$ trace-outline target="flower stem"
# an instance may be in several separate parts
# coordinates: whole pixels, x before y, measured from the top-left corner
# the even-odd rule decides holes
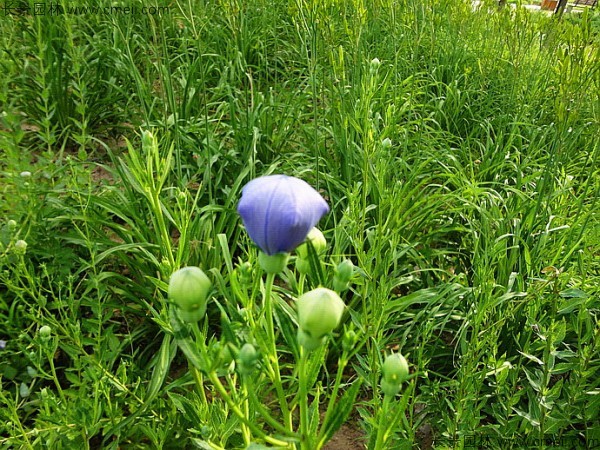
[[[388,412],[391,399],[391,396],[387,395],[384,395],[383,404],[381,409],[379,412],[379,417],[376,442],[374,450],[384,450],[385,441],[387,440],[387,429],[386,424],[389,420],[389,416]]]
[[[342,355],[338,361],[338,368],[334,385],[333,390],[331,394],[323,423],[327,423],[330,417],[333,412],[342,380],[344,370],[349,360],[348,355],[348,351],[344,348]],[[317,438],[317,448],[321,448],[325,444],[324,439],[324,429],[321,430]]]
[[[197,391],[201,398],[202,404],[207,404],[206,394],[204,389],[203,376],[201,371],[192,364],[188,362],[188,367],[191,372],[196,384]]]
[[[282,413],[285,425],[290,431],[293,431],[291,416],[282,384],[279,366],[274,327],[274,315],[272,299],[272,288],[274,283],[275,273],[267,273],[264,297],[264,311],[267,323],[267,331],[269,350],[267,357],[267,361],[270,376],[275,387]]]
[[[300,354],[300,359],[298,368],[299,384],[299,396],[298,400],[300,409],[300,423],[301,445],[301,450],[313,450],[309,433],[308,395],[306,362],[307,358],[307,353],[301,345],[299,348]]]
[[[240,420],[243,424],[249,428],[258,438],[263,439],[270,444],[285,448],[289,448],[289,443],[269,436],[255,424],[249,420],[244,413],[232,399],[214,371],[210,371],[208,376],[214,386],[221,396],[226,402],[233,412]]]
[[[261,402],[257,397],[256,389],[254,389],[253,383],[247,381],[248,385],[246,389],[249,395],[252,406],[256,411],[273,429],[282,434],[299,440],[299,436],[295,432],[291,431],[285,427],[273,417],[267,409],[263,406]]]

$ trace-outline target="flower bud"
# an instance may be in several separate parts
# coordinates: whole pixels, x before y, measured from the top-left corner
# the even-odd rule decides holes
[[[315,227],[313,227],[308,234],[305,242],[296,248],[296,252],[298,256],[303,259],[308,259],[308,246],[307,241],[311,243],[317,255],[322,255],[326,250],[327,242],[323,234],[320,230]]]
[[[27,243],[26,241],[22,240],[17,240],[14,245],[15,251],[17,254],[23,255],[26,253]]]
[[[394,353],[389,355],[384,362],[382,369],[382,372],[385,379],[391,382],[402,383],[408,378],[409,372],[408,364],[406,360],[402,354],[398,353]]]
[[[303,274],[308,274],[310,270],[310,264],[308,260],[303,258],[297,257],[295,263],[297,272]]]
[[[338,294],[331,290],[321,287],[308,292],[301,296],[297,301],[299,330],[298,335],[298,340],[300,344],[309,350],[319,346],[324,336],[332,331],[339,325],[345,306]]]
[[[374,58],[370,61],[369,66],[369,71],[370,75],[374,75],[378,70],[381,64],[380,60],[378,58]]]
[[[381,143],[381,144],[384,149],[388,149],[392,146],[392,142],[390,138],[385,138]]]
[[[11,219],[7,222],[8,230],[11,232],[15,230],[17,226],[17,222],[16,221]]]
[[[333,287],[336,292],[341,292],[349,288],[349,282],[353,275],[354,270],[354,266],[351,260],[347,259],[338,264],[335,270],[333,282]]]
[[[358,339],[358,337],[355,332],[351,329],[346,331],[345,331],[342,342],[342,346],[343,350],[349,352],[354,349],[355,346]]]
[[[247,261],[238,266],[239,280],[242,285],[250,285],[253,280],[253,268],[250,262]]]
[[[43,325],[39,330],[39,335],[42,340],[45,341],[49,340],[51,336],[52,331],[50,327],[46,325]]]
[[[398,393],[400,389],[400,385],[405,381],[406,381],[409,375],[409,369],[408,364],[404,356],[399,353],[393,353],[386,358],[382,367],[382,375],[381,388],[385,395],[394,395]]]
[[[241,373],[246,375],[251,373],[255,369],[258,358],[258,354],[256,350],[253,345],[249,343],[245,343],[240,350],[238,354],[238,362]]]
[[[352,278],[354,271],[354,266],[351,260],[347,259],[338,264],[335,270],[335,276],[342,281],[348,282]]]
[[[206,307],[207,297],[211,287],[211,282],[205,274],[200,268],[191,266],[180,269],[173,273],[170,279],[168,290],[169,299],[178,306],[181,319],[186,322],[192,322],[200,320],[205,315]]]

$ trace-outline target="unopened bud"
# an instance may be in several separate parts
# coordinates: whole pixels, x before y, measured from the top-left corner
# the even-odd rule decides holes
[[[250,262],[247,261],[238,266],[239,280],[242,285],[250,285],[253,280],[253,268]]]
[[[338,264],[335,270],[335,276],[341,280],[348,282],[352,278],[354,271],[354,266],[351,260],[347,259]]]
[[[354,271],[354,266],[351,260],[347,259],[338,264],[338,265],[335,269],[333,283],[333,287],[336,292],[341,292],[349,288],[349,283],[353,275]]]
[[[26,241],[22,240],[17,240],[14,245],[15,251],[17,254],[23,255],[26,253],[27,243]]]
[[[375,58],[371,60],[370,65],[370,70],[371,74],[372,74],[378,70],[381,64],[380,60],[377,58]]]
[[[352,330],[347,330],[344,334],[342,342],[342,346],[343,350],[348,352],[352,350],[355,346],[358,339],[358,337],[354,331]]]
[[[256,350],[253,345],[249,343],[245,343],[240,350],[238,354],[238,362],[241,373],[245,374],[249,374],[255,369],[258,358],[258,354]]]
[[[409,369],[408,364],[404,356],[399,353],[393,353],[386,358],[382,367],[382,375],[381,388],[385,395],[396,395],[400,390],[402,383],[408,379],[409,373]]]
[[[46,341],[50,339],[52,331],[50,327],[46,325],[44,325],[39,329],[39,333],[40,337],[43,341]]]
[[[327,246],[327,242],[323,234],[320,230],[315,227],[313,227],[308,234],[305,242],[296,248],[296,253],[298,257],[304,259],[308,259],[308,242],[311,243],[317,255],[322,255],[326,250]]]
[[[211,282],[205,274],[200,268],[191,266],[180,269],[173,273],[170,279],[168,290],[169,299],[178,306],[181,319],[186,322],[192,322],[200,320],[204,316],[206,309],[207,297],[211,287]]]
[[[345,307],[344,303],[334,291],[321,287],[308,292],[301,296],[297,301],[298,313],[298,323],[299,325],[298,338],[299,343],[309,351],[321,345],[324,337],[338,326],[341,320]]]
[[[295,263],[297,272],[303,274],[308,274],[310,270],[310,262],[306,259],[299,257],[297,257]]]

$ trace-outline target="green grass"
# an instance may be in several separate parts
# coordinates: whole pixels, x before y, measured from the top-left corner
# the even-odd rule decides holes
[[[359,269],[353,287],[342,296],[349,308],[344,327],[356,331],[359,342],[344,374],[343,392],[356,380],[363,381],[349,421],[373,448],[384,402],[379,386],[384,355],[397,348],[407,357],[414,375],[394,406],[400,425],[391,431],[387,448],[418,448],[425,430],[431,430],[434,448],[465,448],[472,438],[488,439],[482,448],[522,448],[527,438],[543,449],[552,438],[566,448],[589,448],[600,440],[600,139],[600,24],[597,10],[558,19],[518,9],[472,9],[469,1],[313,0],[221,0],[214,2],[171,2],[161,15],[81,14],[4,16],[0,24],[0,337],[7,345],[0,352],[0,448],[242,448],[243,427],[208,380],[200,392],[184,357],[171,344],[165,285],[174,268],[197,264],[212,278],[215,289],[204,326],[212,349],[247,338],[237,287],[238,263],[257,259],[235,209],[244,183],[265,173],[285,173],[305,179],[325,196],[332,210],[319,224],[329,243],[326,270],[348,256]],[[284,383],[293,397],[295,341],[287,339],[292,320],[281,307],[277,316]],[[335,379],[343,332],[341,327],[328,350],[326,369],[316,374],[324,408]],[[284,300],[296,294],[298,282],[292,265],[274,288]],[[269,399],[275,395],[263,376],[256,389]],[[255,278],[249,298],[256,299],[261,285]],[[53,330],[48,340],[38,332],[46,324]],[[18,239],[28,242],[25,253],[15,246]]]

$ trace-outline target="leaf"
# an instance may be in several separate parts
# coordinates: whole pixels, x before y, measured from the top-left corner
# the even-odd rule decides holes
[[[536,392],[540,392],[541,388],[541,378],[542,380],[541,372],[538,370],[535,371],[535,375],[525,368],[523,368],[523,369],[528,380],[530,384]]]
[[[519,351],[518,351],[520,354],[524,356],[528,359],[539,364],[540,365],[544,365],[544,362],[535,356],[530,354]]]
[[[564,298],[573,298],[584,299],[589,297],[589,295],[583,291],[579,289],[574,288],[570,288],[564,290],[559,293],[560,296]]]
[[[214,450],[215,447],[213,446],[208,442],[204,440],[196,438],[192,438],[191,441],[195,447],[204,450]]]
[[[190,400],[183,396],[172,392],[168,392],[168,395],[173,404],[177,409],[185,418],[188,421],[193,424],[202,424],[203,422],[202,418],[199,414],[194,404]]]
[[[349,388],[334,406],[333,409],[326,419],[322,426],[318,443],[323,444],[331,439],[347,419],[351,413],[360,388],[362,384],[362,380],[360,379]]]
[[[106,433],[105,440],[115,434],[120,430],[135,421],[140,415],[146,411],[153,401],[158,395],[166,377],[169,371],[170,365],[176,351],[176,347],[170,335],[165,335],[163,341],[153,368],[152,376],[145,395],[143,405],[126,418],[117,424]]]

